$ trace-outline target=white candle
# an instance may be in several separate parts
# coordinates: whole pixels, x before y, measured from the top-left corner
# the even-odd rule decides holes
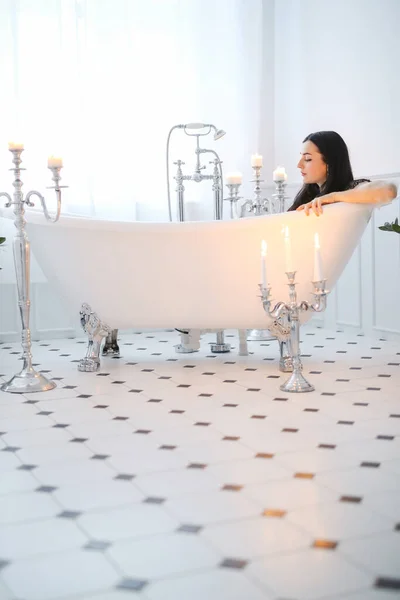
[[[63,167],[63,163],[61,158],[60,157],[56,157],[52,155],[53,156],[48,157],[48,163],[47,163],[49,168],[55,167],[59,167],[59,168]]]
[[[21,151],[24,150],[24,144],[21,142],[16,142],[10,141],[8,144],[9,151],[10,150],[17,150]]]
[[[314,240],[314,270],[313,281],[322,281],[323,279],[322,259],[321,256],[319,236],[318,233],[315,233]]]
[[[251,156],[251,166],[254,167],[262,167],[263,165],[263,159],[262,155],[256,154],[255,154]]]
[[[273,180],[274,182],[285,181],[287,180],[287,175],[284,167],[278,166],[273,172]]]
[[[285,260],[286,272],[294,272],[293,264],[292,259],[291,242],[288,225],[285,228],[284,242],[285,244]]]
[[[226,175],[226,183],[229,184],[242,184],[242,180],[243,178],[242,173],[238,172],[234,172]]]
[[[262,287],[265,288],[267,287],[267,277],[266,264],[267,244],[265,240],[262,240],[261,245],[261,279]]]

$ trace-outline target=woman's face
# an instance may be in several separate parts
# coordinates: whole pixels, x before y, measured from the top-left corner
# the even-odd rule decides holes
[[[301,157],[297,165],[301,172],[304,184],[311,184],[315,183],[320,186],[325,183],[327,176],[327,166],[323,159],[323,158],[316,145],[312,141],[307,141],[302,145]]]

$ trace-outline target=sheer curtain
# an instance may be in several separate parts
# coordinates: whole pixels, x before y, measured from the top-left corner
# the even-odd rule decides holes
[[[250,179],[250,154],[257,151],[260,116],[262,37],[262,0],[33,0],[0,0],[0,74],[2,85],[0,97],[0,129],[1,133],[0,166],[2,189],[9,190],[7,169],[11,166],[6,142],[17,138],[24,142],[24,189],[43,189],[50,184],[50,174],[46,167],[48,154],[62,155],[65,165],[62,182],[69,186],[64,195],[64,211],[124,220],[135,219],[137,204],[167,220],[165,149],[168,131],[174,124],[194,121],[211,122],[228,133],[216,143],[210,135],[204,145],[216,149],[224,163],[224,170],[245,170]],[[177,129],[171,140],[171,161],[182,158],[189,170],[194,162],[194,142]],[[191,182],[187,187],[187,197],[198,194],[199,186]],[[49,190],[46,197],[53,201]]]

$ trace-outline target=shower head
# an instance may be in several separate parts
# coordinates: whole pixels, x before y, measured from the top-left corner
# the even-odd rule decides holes
[[[224,130],[220,129],[215,129],[214,140],[218,140],[223,137],[226,133]]]
[[[199,123],[193,122],[195,123],[190,123],[183,125],[178,126],[181,127],[185,129],[200,129],[208,127],[214,129],[215,133],[214,134],[214,141],[218,140],[224,136],[226,132],[225,131],[221,129],[217,129],[215,125],[211,124]]]

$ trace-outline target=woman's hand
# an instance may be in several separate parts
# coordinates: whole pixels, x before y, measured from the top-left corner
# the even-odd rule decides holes
[[[338,200],[335,199],[335,193],[331,193],[324,196],[317,197],[312,201],[298,207],[296,211],[304,210],[305,213],[308,217],[311,209],[317,217],[324,213],[323,212],[322,205],[334,203]]]

